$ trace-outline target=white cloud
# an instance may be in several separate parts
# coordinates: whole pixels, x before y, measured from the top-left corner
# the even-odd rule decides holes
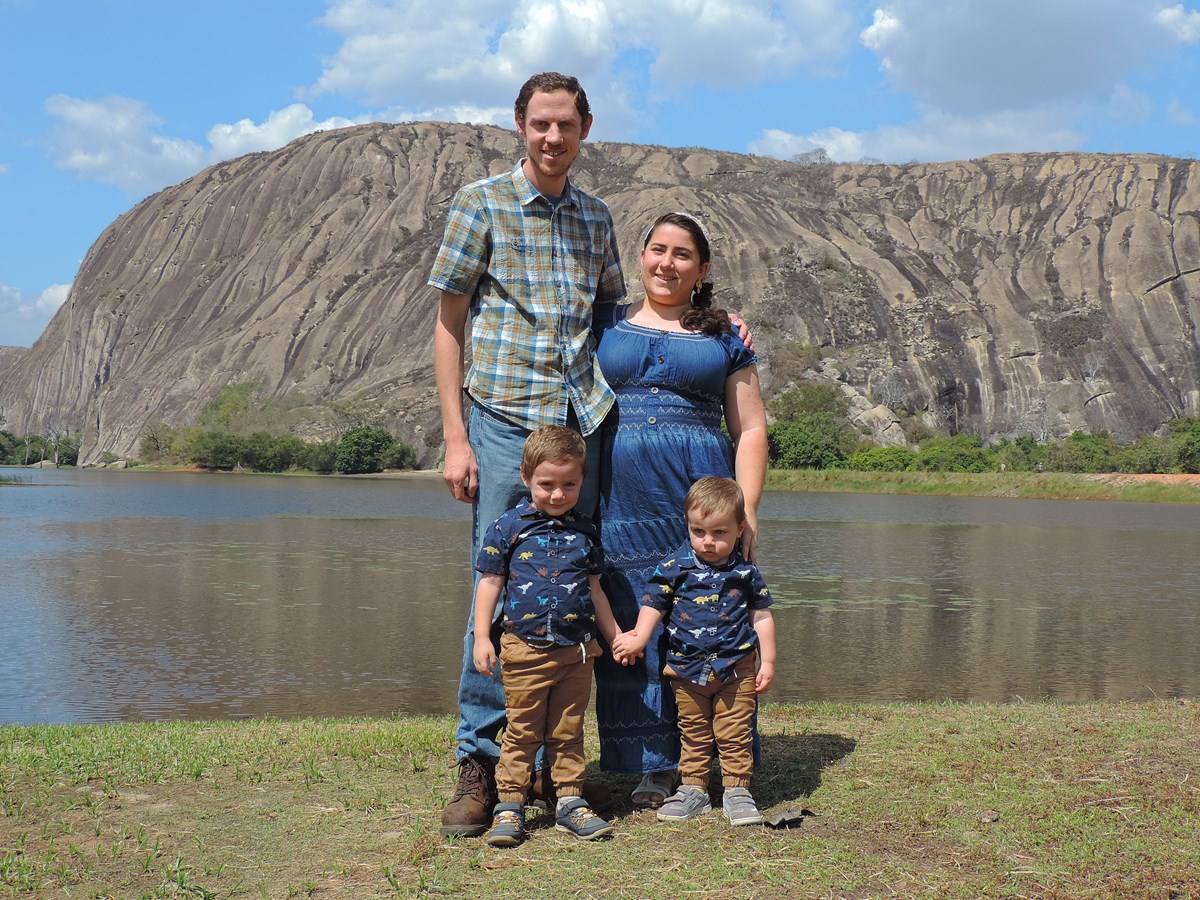
[[[0,283],[0,346],[30,346],[39,337],[54,314],[69,295],[71,285],[51,285],[34,298],[11,286]]]
[[[250,152],[276,149],[307,133],[356,124],[351,119],[336,117],[317,122],[310,108],[299,103],[271,112],[261,125],[247,118],[232,124],[215,124],[207,133],[208,146],[187,140],[161,135],[158,130],[165,123],[140,101],[118,96],[89,101],[60,94],[50,97],[45,104],[46,111],[57,120],[47,141],[57,167],[70,170],[86,178],[116,186],[130,193],[142,195],[187,178],[207,165]]]
[[[9,164],[4,163],[0,163],[0,176],[7,175],[10,170]]]
[[[53,284],[41,292],[34,303],[34,310],[38,313],[52,317],[67,299],[71,288],[71,284]]]
[[[1003,112],[980,116],[955,116],[935,111],[928,112],[918,121],[897,126],[885,126],[870,132],[850,132],[833,127],[802,136],[776,130],[764,132],[749,148],[751,152],[782,158],[821,148],[835,161],[851,162],[866,158],[902,163],[912,160],[937,161],[974,158],[998,152],[1042,152],[1068,150],[1082,146],[1083,135],[1063,123],[1068,120],[1058,110],[1044,109],[1025,113]]]
[[[658,52],[650,71],[653,79],[666,84],[687,84],[702,81],[716,88],[731,87],[788,76],[804,66],[821,72],[845,55],[852,45],[854,18],[847,4],[833,0],[794,0],[770,5],[733,0],[711,0],[702,4],[681,0],[650,4],[637,1],[610,5],[623,7],[622,40]]]
[[[252,152],[278,149],[298,137],[315,132],[354,125],[354,121],[340,117],[334,117],[320,122],[316,122],[311,109],[302,104],[292,104],[280,110],[272,111],[263,123],[257,124],[247,117],[235,123],[214,125],[206,134],[211,148],[208,155],[211,161],[224,160]]]
[[[203,149],[193,142],[159,135],[156,130],[164,123],[140,101],[114,95],[100,100],[85,100],[59,94],[46,99],[45,110],[58,121],[50,135],[51,151],[57,166],[134,193],[172,182],[195,172],[205,159]]]
[[[1168,104],[1166,114],[1169,121],[1174,124],[1185,126],[1195,126],[1200,125],[1200,120],[1190,108],[1186,107],[1177,100],[1173,98]]]
[[[1194,14],[1181,9],[1161,10],[1156,0],[1012,0],[1000,4],[987,0],[963,0],[957,3],[933,3],[926,0],[891,0],[875,11],[874,22],[860,33],[861,41],[874,52],[899,89],[910,91],[931,107],[962,115],[1033,107],[1064,100],[1100,101],[1109,96],[1126,72],[1161,52],[1164,28],[1173,28],[1182,40],[1200,26]]]
[[[1165,28],[1183,44],[1200,42],[1200,12],[1185,9],[1182,3],[1171,7],[1162,9],[1155,16],[1156,21]]]
[[[439,4],[393,0],[334,0],[321,22],[341,36],[343,42],[311,89],[313,94],[346,93],[391,111],[419,111],[413,117],[480,121],[512,127],[512,100],[524,79],[537,71],[558,70],[576,75],[605,114],[593,136],[614,136],[613,124],[633,122],[632,108],[653,99],[655,90],[703,82],[714,87],[733,87],[765,79],[782,79],[803,66],[819,70],[848,53],[853,39],[853,17],[843,0],[784,0],[769,6],[750,0],[666,0],[650,5],[641,0],[447,0]],[[647,91],[632,91],[620,75],[623,55],[631,51],[648,57],[650,84]]]
[[[807,135],[796,135],[777,129],[767,129],[748,146],[751,153],[785,159],[815,150],[824,150],[834,161],[855,161],[867,155],[864,149],[864,134],[833,127],[820,130]]]
[[[1143,92],[1135,91],[1122,82],[1115,87],[1109,99],[1108,110],[1114,118],[1136,123],[1143,123],[1149,120],[1153,114],[1154,108],[1153,98]]]

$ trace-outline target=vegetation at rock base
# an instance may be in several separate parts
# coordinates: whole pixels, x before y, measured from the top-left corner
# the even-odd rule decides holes
[[[363,421],[370,418],[370,409],[343,406],[337,411],[342,418],[338,439],[305,441],[290,430],[304,424],[312,411],[300,397],[271,397],[261,393],[253,382],[224,387],[199,415],[193,428],[175,429],[161,423],[152,423],[143,430],[139,451],[141,461],[159,464],[188,464],[211,470],[243,469],[260,472],[304,470],[320,473],[362,474],[415,467],[417,457],[416,450],[384,430]]]
[[[616,790],[615,838],[587,844],[557,831],[545,814],[532,813],[530,839],[515,850],[492,850],[479,839],[445,839],[438,832],[440,809],[453,792],[453,722],[448,717],[0,727],[0,895],[13,897],[268,898],[482,897],[757,898],[1200,897],[1199,707],[1188,701],[1164,700],[1144,703],[874,704],[765,705],[762,710],[763,762],[751,786],[766,812],[794,815],[794,828],[730,827],[718,810],[689,823],[668,826],[627,801],[635,780],[597,773],[594,718],[588,720],[589,775]]]
[[[1200,416],[1181,416],[1167,423],[1167,434],[1145,435],[1121,445],[1105,433],[1073,432],[1064,438],[1037,441],[1032,434],[1001,436],[985,444],[981,436],[965,432],[949,433],[943,423],[926,424],[923,414],[899,419],[908,439],[918,450],[879,444],[853,425],[844,396],[832,385],[799,383],[766,403],[772,419],[768,429],[769,459],[772,469],[843,469],[865,471],[986,473],[991,472],[1031,472],[1157,474],[1200,473]]]

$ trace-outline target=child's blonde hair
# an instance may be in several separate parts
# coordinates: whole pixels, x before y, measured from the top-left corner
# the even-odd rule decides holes
[[[521,463],[521,471],[524,477],[531,477],[538,466],[545,461],[555,462],[574,461],[579,463],[583,474],[587,472],[587,458],[586,445],[580,434],[572,429],[559,425],[546,425],[538,428],[528,437],[523,448]]]
[[[693,510],[703,516],[718,514],[732,514],[739,525],[746,521],[744,494],[735,479],[715,476],[706,476],[698,480],[692,485],[687,494],[684,507],[685,516]]]

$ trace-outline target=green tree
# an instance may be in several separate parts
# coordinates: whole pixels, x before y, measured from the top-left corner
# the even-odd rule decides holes
[[[849,410],[848,401],[840,389],[834,385],[815,383],[803,383],[782,393],[768,403],[768,407],[773,417],[778,421],[795,421],[806,415],[819,414],[827,414],[840,421],[847,418]]]
[[[817,469],[837,467],[847,456],[845,446],[848,441],[844,426],[840,425],[831,413],[812,413],[803,415],[795,421],[778,422],[768,426],[768,441],[769,461],[774,466],[784,468],[813,468]]]
[[[383,469],[412,469],[416,467],[417,457],[416,449],[411,445],[397,440],[393,445],[382,457]]]
[[[56,466],[76,466],[78,459],[80,442],[78,435],[63,434],[56,437],[49,443]]]
[[[329,474],[335,471],[339,442],[335,441],[313,442],[307,445],[304,452],[296,463],[301,467],[320,474]]]
[[[1174,467],[1184,473],[1200,473],[1200,416],[1182,416],[1167,422],[1174,458]]]
[[[1079,473],[1098,473],[1114,471],[1113,456],[1116,445],[1106,431],[1094,435],[1078,430],[1068,436],[1065,440],[1051,443],[1048,447],[1044,461],[1044,467],[1052,471]]]
[[[980,437],[963,432],[953,436],[936,436],[928,438],[921,443],[919,451],[913,464],[914,469],[924,471],[959,472],[984,472],[989,470],[990,466],[987,452],[983,449]]]
[[[201,431],[193,437],[186,448],[188,458],[196,465],[202,468],[224,470],[231,470],[243,463],[243,459],[246,454],[246,441],[241,437],[217,431]]]
[[[138,448],[139,457],[144,461],[155,462],[174,456],[177,451],[177,444],[179,440],[179,433],[174,429],[160,421],[148,423],[143,429]]]
[[[259,385],[253,381],[234,385],[229,385],[222,388],[217,395],[204,409],[196,419],[196,426],[206,431],[229,431],[235,420],[242,417],[253,408],[254,401]]]
[[[370,426],[363,425],[351,429],[344,434],[338,446],[335,463],[336,471],[345,474],[359,474],[381,472],[384,467],[384,457],[392,448],[396,440],[390,433]]]
[[[20,445],[20,439],[13,434],[5,430],[0,430],[0,464],[7,465],[11,465],[19,462],[18,448]]]
[[[911,467],[916,457],[912,451],[901,447],[872,447],[855,452],[849,459],[847,463],[848,468],[861,471],[905,471]]]

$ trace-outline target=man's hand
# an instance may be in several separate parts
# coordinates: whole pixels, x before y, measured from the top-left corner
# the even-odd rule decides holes
[[[753,336],[749,326],[738,315],[731,313],[727,313],[731,323],[741,340],[750,351],[754,352]]]
[[[448,446],[443,468],[443,480],[456,500],[469,503],[473,502],[478,489],[478,467],[476,458],[469,444]]]

